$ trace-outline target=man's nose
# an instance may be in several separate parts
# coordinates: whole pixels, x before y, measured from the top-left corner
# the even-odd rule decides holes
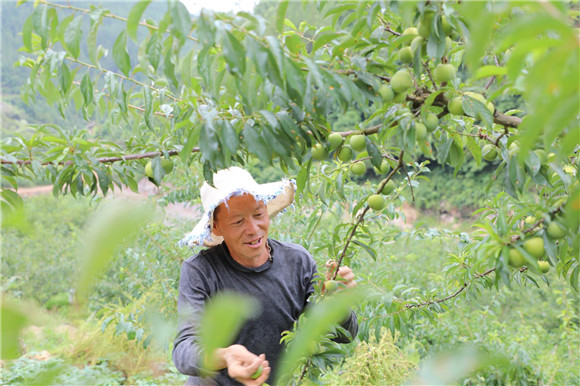
[[[258,223],[255,219],[251,218],[247,223],[247,227],[246,228],[247,232],[252,233],[257,233],[258,229],[259,229],[258,224]]]

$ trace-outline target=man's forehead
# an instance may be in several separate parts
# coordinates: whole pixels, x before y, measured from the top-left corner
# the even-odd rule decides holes
[[[243,194],[234,195],[230,197],[223,202],[218,206],[221,208],[235,209],[239,208],[239,209],[252,207],[253,208],[257,208],[265,206],[265,202],[262,200],[249,193],[241,193]]]

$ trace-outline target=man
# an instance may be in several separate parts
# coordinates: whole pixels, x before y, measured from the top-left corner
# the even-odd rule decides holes
[[[293,324],[304,310],[308,298],[314,291],[312,281],[317,271],[315,261],[307,251],[299,245],[268,239],[270,219],[293,202],[294,184],[288,180],[266,184],[257,184],[248,172],[240,168],[234,167],[214,173],[214,187],[204,184],[200,191],[204,214],[192,232],[181,241],[182,245],[204,245],[210,247],[183,262],[179,287],[178,307],[180,314],[180,324],[174,344],[173,359],[178,371],[191,376],[186,384],[259,385],[271,380],[283,348],[280,343],[281,333],[292,328]],[[233,291],[253,297],[261,306],[259,315],[245,323],[233,344],[205,354],[199,344],[199,320],[206,302],[221,291]],[[208,357],[218,371],[213,379],[202,378],[201,367]],[[347,287],[355,287],[354,275],[348,267],[344,266],[337,271]],[[356,315],[352,312],[342,325],[354,337],[358,330]],[[261,366],[264,371],[256,380],[250,378]],[[345,343],[349,339],[341,336],[336,340]]]

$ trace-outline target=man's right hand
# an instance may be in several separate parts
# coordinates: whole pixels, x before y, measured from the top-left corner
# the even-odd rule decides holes
[[[262,385],[269,377],[271,370],[264,354],[258,356],[250,352],[243,345],[233,345],[226,348],[217,350],[216,354],[221,359],[227,368],[230,377],[247,386],[255,386]],[[255,379],[251,378],[258,370],[261,365],[263,370],[261,375]]]

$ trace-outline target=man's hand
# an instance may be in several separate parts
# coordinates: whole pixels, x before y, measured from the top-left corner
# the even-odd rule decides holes
[[[243,345],[233,345],[223,349],[217,350],[216,355],[222,359],[230,377],[247,386],[254,386],[261,385],[268,379],[271,369],[268,362],[265,358],[264,353],[258,356],[250,352]],[[263,370],[260,376],[255,379],[251,378],[258,370],[261,365]]]
[[[347,288],[354,288],[357,284],[355,280],[354,281],[355,276],[351,269],[347,266],[341,266],[338,270],[336,279]],[[331,280],[333,276],[337,266],[337,262],[333,260],[326,261],[326,267],[330,269],[328,271],[326,274],[326,281]]]

